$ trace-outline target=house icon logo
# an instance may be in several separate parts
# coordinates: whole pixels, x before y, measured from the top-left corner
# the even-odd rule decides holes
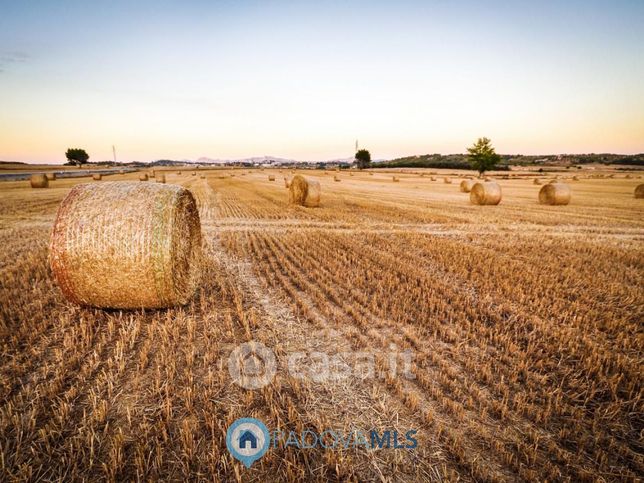
[[[248,468],[257,460],[265,454],[270,444],[270,436],[267,427],[260,420],[253,418],[240,418],[233,422],[233,424],[228,428],[226,438],[226,445],[232,456],[240,461]]]

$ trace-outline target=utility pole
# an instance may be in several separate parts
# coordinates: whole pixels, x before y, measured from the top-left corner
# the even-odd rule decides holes
[[[113,151],[113,155],[114,163],[116,163],[116,157],[115,146],[113,145],[112,147]]]

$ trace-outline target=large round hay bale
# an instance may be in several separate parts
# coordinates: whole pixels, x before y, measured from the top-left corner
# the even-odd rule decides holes
[[[466,179],[460,182],[460,191],[462,192],[469,193],[476,181],[468,179]]]
[[[50,181],[56,180],[56,173],[46,173],[46,178]]]
[[[301,175],[295,175],[291,181],[289,189],[289,203],[309,207],[315,207],[319,206],[321,193],[320,182],[306,178]]]
[[[107,182],[99,184],[81,184],[74,187],[60,205],[52,233],[50,245],[50,264],[56,280],[66,298],[77,304],[105,308],[133,309],[138,308],[159,308],[184,304],[193,294],[198,280],[201,255],[201,233],[199,216],[193,195],[181,186],[130,182]]]
[[[495,205],[499,204],[502,198],[502,193],[500,185],[498,183],[491,181],[486,182],[476,182],[472,187],[470,193],[470,200],[472,204],[481,205]]]
[[[541,185],[542,183],[540,179],[539,178],[535,178],[533,181],[533,184],[536,185]]]
[[[446,177],[444,177],[443,180],[445,184],[452,184],[452,180],[450,178]]]
[[[275,179],[275,175],[269,175],[268,178],[269,181],[275,181],[276,177]]]
[[[644,198],[644,184],[639,184],[635,189],[634,193],[634,197],[637,199],[641,199]]]
[[[144,173],[142,173],[141,175],[140,173],[139,180],[142,181],[148,181],[148,175]]]
[[[30,178],[30,184],[32,188],[47,188],[49,184],[47,177],[45,174],[32,174]]]
[[[539,203],[550,205],[565,205],[569,204],[571,197],[571,191],[569,185],[562,183],[548,183],[541,188],[539,192]]]
[[[159,183],[166,183],[166,179],[165,174],[160,174],[156,176],[156,182]]]
[[[95,173],[92,175],[92,179],[98,181],[102,179],[102,175],[99,173]]]

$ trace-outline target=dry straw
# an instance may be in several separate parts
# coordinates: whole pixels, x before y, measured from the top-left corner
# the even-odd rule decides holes
[[[32,188],[47,188],[49,184],[47,177],[45,174],[32,174],[30,178],[30,184]]]
[[[460,191],[462,192],[469,193],[476,181],[468,179],[466,179],[460,182]]]
[[[74,187],[60,205],[52,233],[50,247],[50,265],[56,280],[66,298],[76,304],[105,308],[133,309],[138,308],[158,308],[185,304],[194,293],[198,280],[201,255],[201,233],[199,216],[193,195],[181,186],[130,182],[107,182],[99,184],[81,184]]]
[[[98,173],[96,173],[92,175],[93,180],[98,181],[102,179],[102,175]]]
[[[275,175],[269,175],[268,178],[269,181],[275,181],[276,177],[275,179]]]
[[[471,189],[470,194],[470,203],[478,205],[495,205],[499,204],[502,198],[502,192],[499,184],[491,181],[485,182],[476,182]]]
[[[634,192],[634,196],[636,199],[640,199],[644,198],[644,184],[641,184],[636,187]]]
[[[139,175],[139,180],[142,181],[148,181],[148,175],[144,173]]]
[[[47,173],[46,176],[46,178],[50,181],[56,180],[56,173]]]
[[[285,188],[289,188],[290,186],[290,184],[287,178],[285,176],[284,178],[283,177],[284,181]]]
[[[541,188],[539,192],[539,203],[550,205],[565,205],[569,204],[571,197],[571,191],[569,186],[563,183],[548,183]]]
[[[166,179],[165,174],[158,174],[160,175],[156,176],[156,182],[159,183],[166,183]]]
[[[320,183],[314,180],[308,179],[300,175],[295,175],[291,181],[289,189],[289,203],[309,207],[315,207],[319,206],[321,192]]]

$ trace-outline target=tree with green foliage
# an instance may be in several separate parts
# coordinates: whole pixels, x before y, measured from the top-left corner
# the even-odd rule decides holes
[[[68,161],[68,164],[73,165],[77,164],[80,165],[87,163],[89,156],[84,149],[76,148],[69,148],[65,154]]]
[[[477,170],[481,176],[486,171],[493,169],[500,160],[501,158],[495,151],[490,139],[484,137],[478,139],[476,143],[471,147],[467,149],[469,154],[468,159],[473,168]]]
[[[371,163],[371,156],[369,151],[365,149],[361,149],[356,152],[355,157],[356,163],[358,168],[361,169],[368,168]]]

